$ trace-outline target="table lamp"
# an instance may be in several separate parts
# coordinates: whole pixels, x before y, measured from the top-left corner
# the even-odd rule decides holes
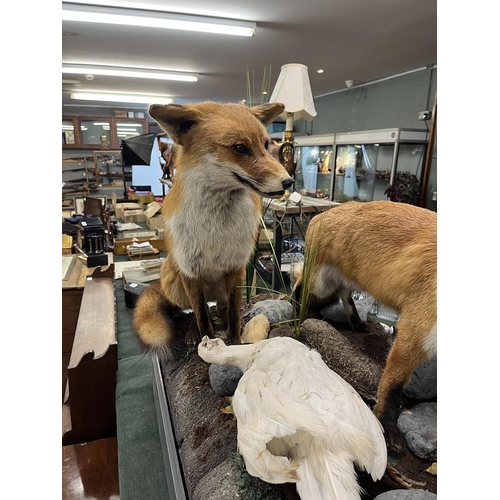
[[[269,102],[282,102],[285,106],[285,110],[279,117],[286,120],[286,125],[282,144],[279,151],[279,158],[289,174],[293,176],[295,172],[294,153],[293,130],[293,125],[294,121],[303,118],[309,121],[313,119],[317,114],[315,108],[308,73],[308,69],[306,65],[295,63],[291,63],[283,65]]]

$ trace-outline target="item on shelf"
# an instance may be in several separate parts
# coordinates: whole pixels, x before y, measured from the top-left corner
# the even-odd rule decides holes
[[[127,246],[127,254],[131,260],[144,259],[150,259],[159,253],[159,250],[154,247],[148,240],[144,242],[134,242]]]
[[[133,222],[121,222],[117,221],[116,226],[117,226],[117,230],[121,232],[133,230],[138,230],[142,229],[141,226]]]
[[[146,289],[151,285],[148,284],[135,282],[131,282],[124,285],[124,289],[125,303],[128,308],[134,308],[136,304],[138,299]]]
[[[132,244],[127,247],[129,254],[135,255],[142,254],[153,253],[154,248],[151,244],[150,242],[133,242]]]
[[[157,259],[153,259],[142,261],[140,264],[142,268],[149,272],[155,271],[159,271],[161,265],[164,260],[164,258],[159,258]]]
[[[108,257],[105,251],[105,236],[103,223],[99,217],[91,216],[80,218],[78,223],[77,244],[77,249],[85,256],[87,267],[94,267],[108,264]]]
[[[62,258],[62,280],[64,281],[68,280],[70,274],[72,269],[75,262],[75,256],[73,255],[63,255]]]

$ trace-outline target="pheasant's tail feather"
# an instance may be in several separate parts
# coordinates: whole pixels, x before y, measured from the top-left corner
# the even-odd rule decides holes
[[[333,439],[339,445],[348,453],[352,455],[353,459],[360,468],[371,474],[373,481],[381,479],[385,472],[387,461],[387,447],[382,432],[380,431],[372,433],[369,430],[363,431],[358,427],[344,421],[341,425],[343,427]]]
[[[315,448],[309,456],[303,460],[297,470],[300,479],[297,485],[297,490],[302,500],[360,500],[360,494],[362,490],[358,484],[351,457],[347,455],[334,455],[330,452],[324,449],[320,443],[316,443]]]
[[[315,477],[309,461],[310,460],[304,459],[299,466],[297,470],[300,479],[296,486],[301,499],[302,500],[320,500],[323,498],[323,494],[321,485]]]

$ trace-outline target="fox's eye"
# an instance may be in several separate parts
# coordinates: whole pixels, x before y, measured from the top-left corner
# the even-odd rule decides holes
[[[237,144],[233,146],[233,149],[238,153],[244,155],[251,156],[251,152],[249,148],[246,146],[242,144]]]
[[[264,145],[265,149],[268,150],[269,148],[269,141],[266,141]]]

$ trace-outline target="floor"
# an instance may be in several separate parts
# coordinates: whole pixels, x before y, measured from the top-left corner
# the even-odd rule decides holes
[[[100,500],[120,500],[119,485],[117,443],[116,437],[62,447],[62,500],[81,500],[85,499]]]

